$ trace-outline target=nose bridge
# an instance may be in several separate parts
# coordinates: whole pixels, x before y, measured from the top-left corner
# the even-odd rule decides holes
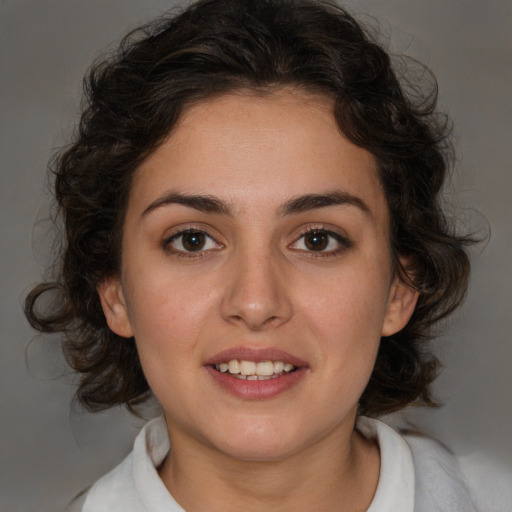
[[[278,254],[274,247],[260,243],[248,243],[234,250],[229,267],[222,307],[222,312],[225,319],[232,323],[242,323],[252,330],[259,330],[285,323],[290,318],[292,309],[290,299],[287,293]]]

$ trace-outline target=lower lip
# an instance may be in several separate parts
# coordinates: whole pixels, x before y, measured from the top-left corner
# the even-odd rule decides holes
[[[275,378],[266,380],[248,380],[236,378],[227,373],[220,372],[210,366],[204,366],[217,384],[230,393],[241,398],[251,400],[261,400],[273,398],[288,390],[297,384],[306,375],[306,367],[300,367],[291,373],[285,374]]]

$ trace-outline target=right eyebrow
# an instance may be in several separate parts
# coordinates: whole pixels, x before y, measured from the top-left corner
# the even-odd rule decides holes
[[[281,216],[299,213],[325,207],[340,205],[348,205],[356,207],[371,218],[372,214],[370,209],[366,203],[359,197],[347,192],[338,190],[334,190],[323,194],[307,194],[293,198],[280,207],[279,212]]]
[[[207,195],[189,195],[173,191],[170,191],[155,200],[143,211],[142,216],[144,216],[157,209],[172,204],[177,204],[189,207],[205,213],[212,213],[228,215],[232,215],[231,209],[226,203],[215,197]]]

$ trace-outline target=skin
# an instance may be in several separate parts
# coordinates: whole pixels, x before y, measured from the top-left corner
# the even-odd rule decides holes
[[[389,243],[389,214],[373,155],[349,142],[336,126],[330,100],[288,88],[261,97],[246,91],[204,101],[188,109],[167,140],[140,166],[134,178],[124,225],[121,274],[104,281],[98,289],[110,328],[124,337],[134,336],[147,380],[164,409],[173,452],[159,469],[161,478],[176,500],[187,510],[367,510],[375,493],[379,471],[379,448],[354,430],[358,400],[371,374],[381,336],[391,334],[403,328],[414,310],[417,294],[393,274]],[[205,368],[205,362],[219,352],[236,347],[280,349],[306,362],[306,370],[294,386],[271,398],[260,400],[240,398],[220,387]],[[335,193],[349,201],[297,211],[289,202],[302,195]],[[176,194],[213,197],[222,204],[218,212],[176,203]],[[179,231],[185,229],[208,233],[203,251],[186,252]],[[309,250],[304,232],[320,229],[329,242],[323,250]]]

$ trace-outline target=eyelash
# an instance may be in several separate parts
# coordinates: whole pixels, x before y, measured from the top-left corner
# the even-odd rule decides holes
[[[342,235],[320,226],[313,226],[302,231],[296,241],[288,246],[298,252],[306,253],[309,257],[318,258],[333,257],[337,256],[346,250],[352,247],[352,243],[349,239]],[[223,245],[218,242],[215,238],[202,228],[190,226],[173,234],[165,239],[162,244],[165,250],[178,257],[193,259],[201,258],[207,256],[210,251],[222,249]],[[335,249],[325,250],[323,249],[318,251],[298,248],[292,246],[296,245],[307,236],[316,233],[326,235],[330,239],[334,239],[339,246]],[[181,238],[187,234],[193,234],[205,236],[208,240],[204,243],[207,244],[212,242],[218,247],[202,249],[202,247],[196,251],[190,251],[173,248],[172,243]],[[328,240],[327,244],[331,244],[331,240]],[[183,247],[183,239],[181,243]]]
[[[299,249],[295,248],[295,250],[306,253],[310,257],[316,258],[335,257],[352,247],[352,242],[346,237],[336,232],[329,230],[322,226],[314,226],[303,230],[297,240],[292,245],[296,245],[308,235],[317,233],[325,235],[330,238],[335,240],[338,245],[338,247],[334,249],[317,251],[304,249]]]
[[[195,259],[205,257],[208,252],[224,247],[218,241],[203,228],[190,226],[177,232],[166,238],[163,242],[164,249],[173,255],[184,258]],[[214,249],[210,248],[206,249],[201,248],[196,251],[191,251],[176,249],[171,244],[182,237],[187,234],[203,235],[207,238],[206,245],[208,241],[216,243],[214,244],[220,247]],[[181,243],[183,247],[183,239]]]

